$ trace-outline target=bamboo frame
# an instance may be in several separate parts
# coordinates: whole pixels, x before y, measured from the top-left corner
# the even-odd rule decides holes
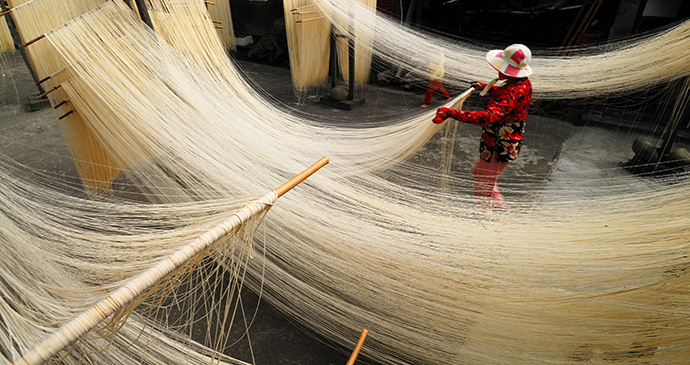
[[[301,23],[314,20],[324,19],[326,17],[322,16],[321,17],[309,18],[310,19],[298,20],[294,22],[296,23]]]
[[[58,120],[61,120],[72,114],[74,111],[75,110],[71,110],[59,117],[58,116]]]
[[[47,91],[40,95],[39,94],[39,98],[42,98],[46,96],[52,92],[62,87],[62,84],[60,84]]]
[[[47,95],[58,89],[62,87],[62,84],[59,85],[49,90],[38,96],[41,100],[42,99]]]
[[[61,106],[66,104],[67,102],[67,100],[64,100],[62,101],[53,107],[53,109],[57,109]]]
[[[35,83],[36,87],[37,86],[48,80],[52,78],[52,76],[48,76],[44,78]]]
[[[294,12],[299,10],[302,9],[311,7],[315,6],[312,4],[308,4],[310,5],[305,5],[294,8],[290,10],[290,12]]]
[[[23,47],[27,47],[32,44],[44,38],[45,36],[45,34],[42,35],[34,39],[27,42],[28,43],[23,44]]]

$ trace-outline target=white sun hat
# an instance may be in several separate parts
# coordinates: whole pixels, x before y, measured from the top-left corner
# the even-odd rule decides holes
[[[493,68],[502,73],[511,77],[522,78],[526,77],[532,74],[532,70],[529,64],[531,60],[531,51],[527,46],[520,44],[514,44],[509,46],[504,50],[492,50],[486,53],[486,59]]]

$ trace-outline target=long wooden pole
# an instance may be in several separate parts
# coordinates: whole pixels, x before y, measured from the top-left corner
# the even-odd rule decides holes
[[[85,312],[62,325],[58,330],[49,336],[13,364],[18,365],[39,365],[49,360],[56,353],[86,333],[107,317],[128,303],[192,257],[225,235],[239,227],[250,218],[262,212],[269,207],[281,196],[311,175],[327,163],[329,159],[325,157],[275,190],[256,200],[251,202],[223,222],[199,237],[191,243],[162,260],[154,266],[136,276],[126,284]]]
[[[273,191],[277,194],[277,197],[280,197],[295,186],[303,181],[329,162],[329,160],[327,157],[323,157],[313,165],[306,169],[301,173],[297,175]]]
[[[449,106],[453,109],[460,109],[465,100],[475,91],[473,87],[471,87],[465,91],[460,95],[453,100],[452,102],[453,102],[452,106]]]
[[[351,355],[346,365],[353,365],[363,345],[363,343],[368,334],[368,330],[364,329],[363,329],[357,342],[352,354]]]
[[[153,26],[151,18],[148,10],[144,1],[145,0],[134,0],[135,4],[136,4],[139,15],[142,21],[153,30],[155,30]]]

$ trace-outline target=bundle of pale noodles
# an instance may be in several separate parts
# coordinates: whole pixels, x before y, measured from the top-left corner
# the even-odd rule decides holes
[[[7,25],[5,18],[0,19],[0,52],[2,52],[14,50],[14,44],[12,39],[11,34]]]
[[[330,72],[336,74],[336,83],[349,85],[349,63],[350,53],[349,49],[353,46],[355,83],[364,84],[368,81],[371,68],[374,33],[370,32],[364,27],[359,27],[359,17],[372,18],[377,4],[371,0],[344,1],[348,11],[344,16],[322,6],[319,1],[307,0],[288,0],[283,3],[293,85],[298,95],[306,94],[310,88],[324,83],[328,78],[330,66],[336,68]],[[355,14],[356,7],[365,10],[362,14]],[[331,57],[336,61],[330,65]]]

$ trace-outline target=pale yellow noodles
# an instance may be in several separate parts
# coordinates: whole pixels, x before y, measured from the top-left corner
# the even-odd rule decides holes
[[[232,50],[236,50],[236,44],[234,30],[232,20],[232,13],[229,1],[221,1],[217,2],[209,2],[207,8],[210,16],[214,22],[215,27],[217,30],[218,35],[226,49]]]
[[[139,190],[150,203],[129,204],[115,197],[100,202],[67,197],[29,181],[20,171],[2,175],[1,234],[3,249],[0,312],[5,324],[0,331],[3,364],[18,358],[57,326],[78,315],[127,280],[216,223],[224,213],[224,203],[236,210],[245,197],[263,194],[325,154],[332,162],[269,212],[254,245],[230,245],[217,260],[240,280],[246,263],[248,283],[257,291],[263,285],[265,298],[300,323],[347,347],[364,327],[370,331],[363,354],[383,363],[507,364],[630,363],[681,364],[689,358],[690,201],[685,173],[650,181],[612,170],[589,170],[561,177],[570,185],[549,184],[547,176],[526,176],[505,188],[516,195],[508,202],[510,213],[488,220],[477,214],[470,176],[444,174],[447,168],[423,163],[426,143],[446,127],[452,137],[457,126],[451,121],[440,127],[431,123],[434,111],[416,113],[370,128],[339,127],[317,116],[305,117],[269,100],[240,77],[201,2],[154,1],[155,34],[120,1],[111,1],[53,30],[24,30],[33,35],[48,32],[40,47],[54,61],[41,67],[57,89],[50,102],[68,101],[72,113],[61,122],[87,189],[102,198],[116,175]],[[552,99],[632,93],[690,73],[689,21],[666,31],[597,48],[578,50],[578,56],[562,59],[552,50],[533,50],[535,96]],[[465,89],[469,80],[490,80],[496,75],[484,60],[485,49],[405,29],[372,13],[369,6],[355,5],[356,32],[373,41],[373,54],[392,65],[423,75],[431,58],[440,47],[446,56],[446,84]],[[147,302],[114,337],[115,345],[100,354],[88,353],[104,345],[93,333],[83,345],[90,360],[106,363],[113,358],[132,364],[139,350],[148,347],[149,361],[206,362],[223,341],[222,335],[202,344],[193,344],[152,312],[169,310],[164,300]],[[326,1],[290,4],[286,9],[316,9],[322,18],[289,25],[293,77],[306,87],[322,77],[324,70],[310,63],[327,57],[318,49],[306,55],[299,42],[325,44],[331,18],[346,19],[353,9],[350,1]],[[147,313],[155,319],[145,342],[128,347]],[[165,298],[171,284],[161,284],[147,298]],[[191,263],[178,271],[183,278],[194,267]],[[336,30],[346,32],[346,22],[336,21]],[[200,294],[191,302],[202,303],[209,299]],[[209,272],[218,266],[199,264]],[[454,99],[460,107],[466,95]]]
[[[0,21],[0,52],[3,52],[7,51],[14,50],[14,45],[12,37],[6,22],[4,16]]]

